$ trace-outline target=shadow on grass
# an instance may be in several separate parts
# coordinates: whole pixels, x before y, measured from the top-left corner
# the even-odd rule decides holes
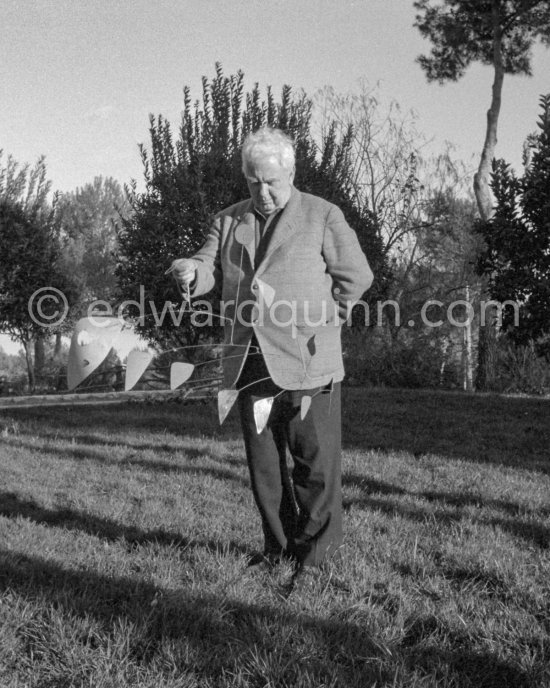
[[[346,388],[343,395],[343,434],[345,446],[352,450],[371,450],[389,454],[404,451],[417,458],[427,455],[509,466],[550,474],[550,398],[522,398],[493,395],[464,394],[430,390],[399,390]]]
[[[402,642],[403,646],[410,649],[408,656],[408,664],[413,668],[431,676],[438,686],[440,681],[450,685],[449,679],[454,679],[453,685],[489,688],[539,686],[541,685],[512,662],[507,662],[488,651],[484,652],[473,651],[467,647],[470,643],[468,633],[451,630],[438,616],[427,614],[407,623],[407,631]],[[456,650],[448,649],[449,641]]]
[[[120,449],[124,448],[138,452],[153,452],[157,454],[167,454],[171,456],[177,453],[187,460],[205,459],[205,450],[198,449],[191,445],[202,437],[202,432],[194,436],[186,432],[183,437],[174,437],[171,442],[144,442],[135,438],[121,437],[110,439],[104,432],[110,432],[110,428],[106,428],[103,432],[86,433],[79,430],[75,432],[74,428],[58,427],[54,429],[43,427],[40,431],[40,437],[51,443],[58,441],[73,442],[77,440],[79,444],[88,445],[95,447],[106,447]],[[228,455],[224,445],[223,456],[217,456],[208,450],[208,459],[225,464],[246,465],[246,460],[243,453],[241,457]],[[237,442],[240,447],[243,443],[239,434],[238,438],[232,439],[225,438],[225,442]],[[131,458],[121,459],[121,463],[130,462]],[[36,431],[28,433],[36,436]],[[213,438],[204,438],[207,442]],[[11,444],[17,444],[13,440]]]
[[[392,453],[404,451],[417,458],[427,454],[482,463],[496,463],[550,474],[550,399],[516,398],[493,395],[456,394],[440,391],[343,388],[343,426],[345,447],[352,450]],[[136,433],[131,444],[138,450],[157,450],[156,441],[163,452],[173,450],[181,438],[214,439],[218,441],[242,440],[237,413],[233,410],[223,425],[219,427],[216,403],[211,401],[181,404],[170,402],[156,405],[126,404],[110,406],[11,409],[0,414],[0,426],[10,422],[21,423],[21,431],[51,437],[56,430],[64,438],[81,438],[85,442],[96,442],[97,436],[106,435],[105,443],[125,443],[121,433]],[[174,435],[173,441],[163,441],[161,435]],[[150,434],[151,441],[143,437]]]
[[[347,472],[342,475],[342,483],[344,487],[359,488],[369,495],[373,493],[385,495],[395,495],[399,496],[408,495],[417,497],[430,502],[438,502],[445,506],[460,507],[473,506],[477,508],[489,508],[505,512],[512,516],[520,516],[526,512],[525,506],[517,503],[499,499],[488,499],[478,494],[465,492],[453,493],[432,490],[424,491],[410,491],[394,484],[367,477],[363,475]],[[537,516],[544,517],[550,516],[550,507],[542,507],[538,506],[529,511]]]
[[[184,549],[205,549],[213,553],[219,553],[227,551],[237,555],[250,554],[249,548],[233,541],[221,543],[213,540],[207,540],[188,538],[181,534],[160,529],[145,531],[136,527],[123,525],[118,522],[96,516],[89,513],[66,508],[49,509],[41,506],[30,500],[24,500],[13,493],[0,493],[0,515],[10,518],[21,517],[42,525],[58,527],[62,527],[68,530],[78,531],[111,541],[124,540],[131,546],[149,543],[156,543],[169,546],[174,546]]]
[[[126,403],[110,406],[78,406],[11,409],[0,413],[0,424],[6,424],[7,419],[24,424],[30,424],[29,431],[37,432],[36,425],[43,426],[48,436],[55,436],[55,430],[64,436],[75,437],[89,433],[90,429],[106,435],[112,434],[116,436],[126,432],[136,433],[141,439],[145,435],[155,436],[168,434],[180,438],[186,436],[222,440],[220,441],[240,439],[241,435],[236,412],[232,411],[223,425],[219,427],[217,407],[213,401],[206,402],[190,401],[186,403],[167,402],[152,405],[133,403]]]
[[[400,516],[419,522],[424,522],[429,518],[443,524],[464,520],[466,517],[460,512],[460,508],[473,506],[480,509],[480,514],[475,518],[477,524],[493,526],[542,549],[550,548],[550,528],[532,519],[537,518],[547,518],[550,514],[550,509],[546,507],[535,508],[529,515],[525,515],[525,508],[516,503],[503,500],[485,499],[481,496],[469,493],[449,493],[443,492],[406,490],[401,487],[385,482],[353,474],[344,474],[342,478],[343,488],[350,487],[361,490],[363,494],[359,497],[343,498],[344,511],[356,507],[381,511],[390,516]],[[481,509],[505,512],[510,518],[483,513]],[[417,503],[403,502],[404,498],[414,499]],[[426,506],[417,501],[427,502]]]
[[[125,467],[138,467],[155,472],[205,476],[209,476],[219,480],[236,482],[244,486],[249,486],[249,480],[229,469],[201,466],[190,466],[178,464],[176,459],[172,462],[159,461],[140,458],[137,452],[126,456],[120,459],[109,458],[100,444],[95,445],[96,449],[79,447],[70,448],[61,448],[54,446],[50,448],[40,447],[34,442],[7,438],[3,444],[28,449],[34,453],[51,456],[57,459],[78,460],[91,460],[100,464]],[[205,452],[192,448],[185,448],[185,459],[205,459]],[[243,461],[238,465],[245,465]]]
[[[486,570],[479,564],[468,567],[461,565],[445,565],[441,572],[444,578],[449,581],[456,590],[460,590],[465,587],[470,591],[474,589],[485,597],[499,599],[503,601],[510,601],[511,593],[510,586],[508,582],[494,570]],[[529,599],[523,599],[527,606],[529,606]]]
[[[283,608],[273,608],[266,604],[250,604],[207,593],[193,593],[185,589],[165,595],[162,588],[137,578],[107,576],[88,571],[70,571],[54,562],[13,552],[0,552],[0,589],[10,589],[30,600],[43,600],[70,616],[93,617],[101,623],[106,636],[114,643],[113,630],[123,628],[129,637],[117,638],[121,642],[125,642],[134,663],[145,666],[155,664],[162,672],[162,659],[171,641],[176,640],[181,647],[186,647],[184,660],[177,671],[193,675],[200,681],[218,681],[237,671],[248,671],[250,681],[239,685],[255,685],[263,678],[260,672],[266,666],[260,661],[255,669],[253,659],[262,655],[268,661],[278,637],[293,640],[284,644],[284,651],[288,656],[283,666],[290,680],[282,685],[295,685],[292,674],[297,678],[305,667],[291,661],[295,652],[309,640],[316,650],[308,658],[308,669],[322,677],[330,669],[338,669],[338,685],[359,686],[346,666],[339,666],[338,657],[365,654],[375,657],[381,654],[359,628],[342,622],[317,619],[306,614],[295,614]],[[380,670],[366,667],[363,674],[370,685],[384,677]],[[166,670],[173,672],[173,665]]]
[[[445,678],[449,685],[474,685],[478,688],[533,688],[537,684],[514,663],[488,651],[480,653],[467,635],[461,636],[458,651],[445,646],[456,640],[436,617],[411,622],[404,637],[389,654],[362,624],[339,618],[324,619],[280,605],[252,604],[208,593],[194,593],[185,589],[167,595],[159,586],[135,578],[110,576],[88,571],[71,571],[52,561],[15,552],[0,552],[0,589],[14,591],[28,601],[34,600],[71,618],[94,618],[102,625],[108,643],[124,643],[133,662],[143,667],[153,666],[162,674],[167,649],[176,641],[182,650],[176,671],[203,680],[218,682],[240,673],[244,680],[239,685],[265,685],[267,679],[275,680],[278,685],[303,685],[304,674],[310,678],[308,685],[327,684],[357,688],[369,685],[390,685],[404,667],[427,676]],[[97,648],[98,639],[82,633],[74,641],[89,650]],[[33,629],[26,634],[25,619],[18,624],[17,633],[32,645]],[[169,662],[166,671],[173,672],[174,665]]]

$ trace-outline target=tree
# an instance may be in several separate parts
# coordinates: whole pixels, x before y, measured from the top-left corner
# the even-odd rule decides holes
[[[120,232],[117,274],[124,299],[138,300],[140,284],[145,302],[153,302],[157,314],[161,313],[168,297],[176,298],[172,279],[164,274],[173,259],[193,253],[202,244],[211,219],[217,211],[249,196],[241,170],[240,150],[245,134],[263,125],[270,125],[287,131],[295,140],[297,157],[296,186],[302,190],[317,194],[339,205],[356,231],[377,275],[383,275],[387,269],[371,213],[354,203],[348,176],[351,142],[350,136],[337,143],[335,126],[331,126],[319,146],[315,142],[310,128],[312,103],[303,93],[293,94],[289,85],[283,88],[280,102],[276,102],[270,87],[263,101],[257,84],[245,95],[242,72],[226,77],[218,63],[213,81],[203,78],[202,103],[192,103],[189,88],[184,88],[184,107],[178,139],[174,142],[170,125],[163,116],[150,117],[151,150],[141,147],[146,187],[144,193],[137,193],[135,182],[129,190],[133,216],[122,223]],[[151,316],[140,330],[151,339],[188,343],[213,333],[207,328],[191,328],[184,321],[176,328],[171,317],[165,317],[160,327]]]
[[[492,161],[497,141],[498,122],[501,106],[503,80],[505,74],[531,74],[531,48],[537,40],[550,45],[550,7],[547,0],[456,0],[442,0],[442,4],[433,5],[431,0],[415,0],[414,5],[419,11],[415,22],[422,35],[430,39],[433,45],[430,56],[420,56],[418,60],[429,81],[455,81],[462,77],[470,64],[475,61],[492,66],[494,71],[491,103],[487,115],[486,135],[482,150],[478,169],[474,177],[474,190],[480,215],[483,221],[488,221],[493,211],[493,201],[491,197],[489,182]],[[480,328],[478,351],[478,372],[476,384],[479,389],[491,389],[495,379],[495,333],[494,312],[488,312],[487,323]]]
[[[475,213],[475,201],[465,193],[458,180],[460,165],[451,159],[446,153],[429,162],[430,174],[425,173],[425,183],[419,201],[416,226],[407,236],[408,241],[392,257],[392,271],[393,277],[388,296],[398,307],[399,320],[394,317],[390,308],[385,324],[388,364],[390,368],[388,382],[405,386],[433,386],[459,383],[458,376],[461,365],[468,388],[472,367],[469,340],[464,340],[464,334],[471,330],[456,325],[453,320],[469,322],[465,308],[456,307],[456,301],[470,301],[478,296],[479,278],[475,273],[476,237],[472,235]],[[438,306],[426,308],[429,302],[438,302]]]
[[[458,339],[455,327],[423,328],[419,318],[424,300],[436,299],[446,304],[463,296],[467,287],[474,293],[480,278],[473,273],[472,238],[473,215],[472,194],[464,183],[470,173],[461,162],[454,159],[450,144],[441,154],[429,158],[423,155],[424,137],[417,130],[414,115],[402,110],[396,101],[385,102],[377,88],[370,88],[363,82],[357,92],[340,95],[331,88],[324,88],[316,97],[322,131],[326,129],[326,121],[337,120],[339,140],[352,129],[352,149],[349,175],[354,200],[360,207],[371,211],[391,272],[385,296],[398,306],[399,321],[391,307],[384,311],[382,322],[377,312],[377,324],[383,324],[383,329],[371,330],[356,343],[364,352],[364,368],[368,367],[369,352],[373,347],[388,364],[386,377],[374,381],[401,385],[429,383],[426,375],[428,366],[419,360],[434,362],[430,374],[437,385],[442,365],[435,363],[434,346],[442,351],[442,358],[451,356]],[[360,337],[345,331],[353,342]],[[395,362],[399,357],[404,362],[401,367]],[[414,329],[409,326],[409,321],[415,321]]]
[[[56,204],[56,220],[59,226],[62,245],[62,261],[64,268],[74,274],[78,282],[81,303],[98,299],[111,302],[116,298],[117,286],[115,274],[117,238],[117,223],[128,214],[128,201],[121,186],[115,179],[98,176],[93,182],[59,197]]]
[[[40,157],[32,169],[28,163],[21,165],[9,154],[4,164],[2,160],[4,150],[0,149],[0,199],[5,202],[20,207],[27,217],[40,220],[44,219],[50,212],[50,206],[48,202],[48,195],[51,190],[51,183],[47,179],[45,156]]]
[[[30,304],[38,305],[35,296],[38,289],[51,287],[64,293],[68,292],[66,276],[58,269],[59,247],[54,223],[38,214],[29,215],[22,206],[0,197],[0,244],[2,248],[0,263],[0,331],[7,333],[15,340],[21,343],[25,352],[30,390],[35,388],[37,361],[37,349],[33,360],[32,353],[32,346],[37,340],[42,342],[51,332],[47,325],[51,318],[55,318],[59,305],[47,298],[40,303],[40,317],[32,317]]]
[[[25,381],[26,377],[26,364],[21,354],[21,349],[18,354],[12,355],[6,353],[0,346],[0,396],[4,394],[8,394],[21,383],[19,381]]]
[[[510,165],[501,159],[494,161],[491,185],[496,198],[495,214],[486,223],[480,223],[479,228],[486,245],[479,259],[479,270],[488,277],[491,297],[501,302],[514,301],[519,305],[519,322],[514,322],[515,313],[513,308],[507,307],[504,311],[501,326],[516,344],[525,345],[535,341],[539,354],[545,354],[550,361],[550,94],[540,97],[541,115],[538,121],[538,132],[528,138],[528,146],[524,154],[525,170],[521,177],[516,176]]]
[[[531,48],[537,40],[550,45],[550,6],[546,0],[443,0],[442,4],[433,6],[432,0],[415,0],[414,5],[419,11],[415,24],[423,36],[429,38],[433,44],[430,56],[421,55],[418,60],[429,81],[456,81],[463,76],[468,66],[476,61],[493,66],[494,72],[491,104],[487,114],[486,134],[478,169],[474,179],[474,189],[480,215],[486,221],[491,215],[493,206],[489,186],[491,165],[497,141],[498,121],[501,107],[502,87],[505,74],[531,74]]]
[[[412,309],[415,328],[422,327],[425,336],[429,333],[430,340],[438,342],[441,350],[440,373],[441,382],[448,364],[454,364],[456,370],[460,369],[463,387],[469,391],[473,390],[473,375],[474,367],[472,355],[473,327],[473,304],[479,300],[480,280],[475,271],[475,263],[480,241],[473,231],[477,209],[473,195],[468,196],[459,194],[450,176],[445,187],[432,189],[424,205],[425,225],[419,233],[417,245],[417,256],[408,279],[412,282],[408,292],[408,305]],[[439,318],[425,310],[425,305],[430,300],[439,302]],[[433,330],[422,317],[422,313],[431,321],[441,320],[442,326]]]
[[[0,329],[22,344],[26,357],[30,389],[34,389],[36,381],[40,382],[46,358],[46,341],[49,336],[63,329],[63,321],[54,327],[47,327],[57,319],[55,315],[59,308],[65,309],[65,304],[54,300],[61,295],[53,293],[48,296],[43,293],[38,296],[39,307],[45,317],[32,318],[29,306],[31,298],[36,291],[45,287],[52,287],[61,291],[68,303],[72,303],[74,292],[72,274],[63,271],[60,261],[59,233],[54,211],[56,196],[50,204],[51,183],[47,178],[45,158],[41,156],[33,167],[28,164],[21,165],[10,155],[3,161],[3,151],[0,150],[0,243],[2,250],[0,257]]]
[[[419,216],[422,186],[418,178],[418,169],[421,164],[421,150],[425,142],[422,136],[416,129],[414,114],[403,113],[398,103],[393,100],[385,105],[377,88],[370,88],[366,82],[361,82],[357,93],[337,94],[332,87],[326,87],[315,96],[322,137],[336,122],[338,141],[342,144],[347,136],[351,136],[350,161],[347,177],[354,203],[365,212],[370,212],[375,221],[385,255],[390,257],[409,243],[410,236],[421,223]]]

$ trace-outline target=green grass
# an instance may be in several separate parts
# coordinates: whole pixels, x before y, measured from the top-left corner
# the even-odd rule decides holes
[[[261,547],[259,522],[251,497],[238,422],[233,413],[220,430],[214,403],[78,407],[0,411],[0,684],[1,688],[246,687],[369,687],[544,688],[550,684],[550,400],[404,391],[346,389],[344,397],[344,463],[345,547],[308,592],[280,593],[289,571],[282,565],[271,573],[246,569],[247,554]]]

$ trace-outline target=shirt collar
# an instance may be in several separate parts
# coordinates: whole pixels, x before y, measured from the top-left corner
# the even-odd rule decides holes
[[[274,217],[281,212],[284,208],[284,206],[281,208],[277,208],[268,216],[265,215],[259,210],[254,206],[253,208],[256,215],[263,220],[267,222],[268,220],[269,219]]]

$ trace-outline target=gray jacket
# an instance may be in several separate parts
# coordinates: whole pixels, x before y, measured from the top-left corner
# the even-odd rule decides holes
[[[352,306],[372,284],[373,275],[354,231],[348,226],[340,209],[326,200],[293,189],[290,198],[275,226],[264,257],[255,270],[254,263],[255,239],[255,218],[251,199],[236,204],[218,213],[201,250],[193,258],[199,262],[192,296],[204,295],[221,282],[221,295],[225,315],[232,319],[225,323],[224,387],[235,387],[254,331],[272,379],[281,388],[293,390],[308,389],[340,381],[344,375],[341,346],[341,325],[348,317]]]

